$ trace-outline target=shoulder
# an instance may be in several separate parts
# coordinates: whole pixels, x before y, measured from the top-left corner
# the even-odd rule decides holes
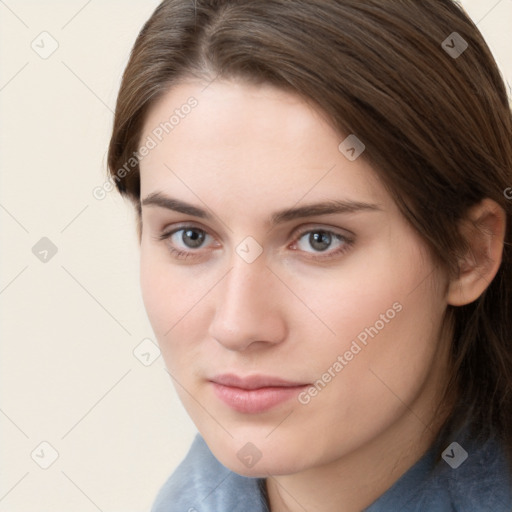
[[[387,512],[398,509],[402,512],[489,512],[512,512],[512,477],[511,470],[500,443],[493,438],[481,443],[465,439],[450,444],[443,452],[443,459],[435,464],[435,445],[383,495],[366,510],[366,512]]]
[[[471,510],[477,512],[483,511],[512,512],[512,479],[511,468],[507,460],[501,443],[495,439],[491,439],[482,444],[472,441],[466,441],[465,448],[454,445],[455,449],[464,449],[463,456],[467,457],[459,467],[451,467],[442,460],[441,463],[443,468],[434,479],[438,481],[438,487],[442,483],[451,497],[457,511]],[[445,451],[447,459],[453,453],[451,449],[449,453]]]
[[[150,512],[243,512],[267,512],[266,503],[259,486],[260,480],[241,476],[231,471],[220,463],[213,455],[202,437],[197,434],[185,458],[160,489],[152,508]]]

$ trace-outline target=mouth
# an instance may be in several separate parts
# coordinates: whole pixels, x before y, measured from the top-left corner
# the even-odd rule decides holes
[[[303,390],[312,385],[308,383],[300,383],[288,381],[275,377],[258,375],[246,377],[239,377],[233,374],[225,374],[214,377],[210,381],[214,393],[225,405],[238,412],[248,414],[256,414],[264,412],[273,408],[295,397]]]

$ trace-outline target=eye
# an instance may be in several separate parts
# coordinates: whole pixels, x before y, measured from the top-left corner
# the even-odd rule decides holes
[[[318,228],[314,229],[304,230],[295,236],[295,240],[289,248],[293,250],[308,254],[307,258],[318,260],[327,260],[341,255],[350,249],[354,242],[351,238],[329,229]],[[190,225],[184,225],[162,233],[154,238],[160,241],[165,241],[169,252],[177,259],[191,259],[204,257],[204,251],[200,250],[212,245],[219,247],[218,242],[203,229]]]
[[[176,231],[170,236],[171,241],[174,236],[178,234],[177,241],[183,243],[187,248],[196,249],[201,246],[208,235],[203,231],[196,228],[184,228]]]
[[[297,249],[303,252],[311,254],[314,259],[326,259],[340,255],[349,250],[353,244],[353,240],[339,233],[330,230],[317,228],[319,229],[311,229],[300,233],[291,248],[295,250]]]
[[[183,226],[168,232],[164,232],[161,234],[154,238],[161,241],[165,240],[167,243],[169,251],[178,259],[186,259],[199,257],[200,253],[196,249],[201,249],[207,240],[213,238],[204,230],[194,226]]]

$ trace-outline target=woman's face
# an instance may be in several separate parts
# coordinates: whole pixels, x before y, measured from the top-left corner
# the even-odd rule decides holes
[[[216,80],[209,85],[192,81],[175,86],[149,111],[140,143],[149,148],[141,162],[142,237],[141,242],[141,286],[145,306],[165,361],[184,406],[215,456],[226,466],[244,475],[289,474],[332,462],[391,434],[422,429],[429,422],[446,369],[447,351],[440,329],[446,307],[444,275],[436,268],[421,238],[412,230],[368,163],[357,154],[363,147],[352,138],[338,134],[315,109],[295,95],[272,87]]]

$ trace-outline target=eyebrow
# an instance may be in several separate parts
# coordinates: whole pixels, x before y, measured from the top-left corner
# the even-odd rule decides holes
[[[363,211],[382,211],[379,205],[365,202],[342,200],[329,200],[327,201],[284,209],[273,213],[270,218],[270,224],[272,227],[278,224],[296,219],[327,214],[332,214],[351,213]],[[155,206],[197,217],[209,220],[213,220],[213,216],[207,211],[198,207],[177,199],[169,197],[160,192],[153,192],[141,201],[141,206]]]

